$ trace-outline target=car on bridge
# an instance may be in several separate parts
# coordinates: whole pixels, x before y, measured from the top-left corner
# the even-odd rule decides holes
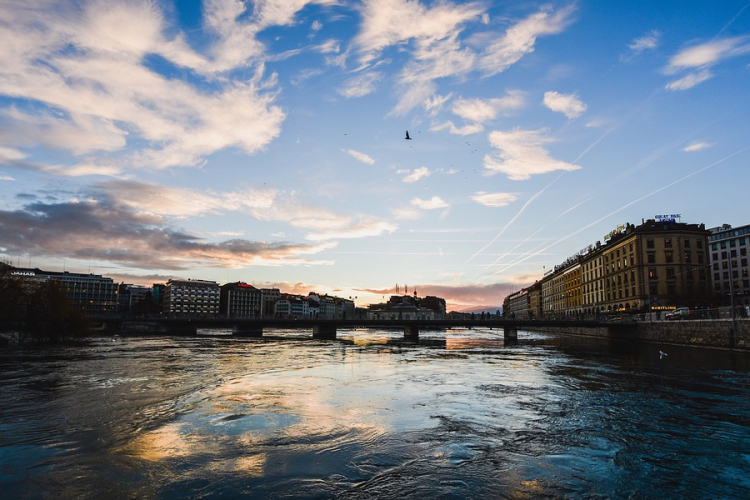
[[[675,310],[667,312],[665,315],[665,319],[670,320],[674,320],[689,319],[690,315],[690,309],[687,307],[683,307],[677,308]]]

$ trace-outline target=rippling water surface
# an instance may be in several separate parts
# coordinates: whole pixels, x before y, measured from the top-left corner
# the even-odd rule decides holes
[[[339,332],[338,341],[316,341],[292,332],[275,332],[265,339],[234,339],[225,335],[173,338],[126,337],[94,339],[80,346],[0,349],[0,498],[477,498],[750,499],[750,358],[748,354],[655,345],[632,345],[519,331],[519,343],[506,345],[496,330],[424,332],[418,344],[403,341],[401,332],[355,330]]]

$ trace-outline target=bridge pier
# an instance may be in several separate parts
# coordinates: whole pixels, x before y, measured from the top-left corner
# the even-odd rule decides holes
[[[262,326],[251,326],[238,324],[232,327],[232,336],[243,337],[261,338],[263,334],[263,330]]]
[[[419,327],[416,325],[408,325],[404,327],[404,335],[405,339],[413,340],[417,340],[419,337]]]
[[[313,339],[336,340],[337,331],[335,325],[314,325],[313,328]]]
[[[516,327],[505,326],[504,329],[504,338],[505,340],[516,341],[518,336],[518,331]]]

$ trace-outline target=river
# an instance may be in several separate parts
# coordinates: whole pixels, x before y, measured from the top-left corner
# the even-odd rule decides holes
[[[337,341],[319,341],[292,331],[273,332],[265,339],[236,339],[218,332],[191,338],[110,337],[90,339],[79,345],[0,349],[0,497],[7,499],[357,498],[450,499],[750,499],[750,354],[654,344],[632,345],[578,337],[563,337],[520,331],[518,343],[506,344],[497,330],[422,332],[418,343],[403,341],[403,332],[374,330],[340,331]]]

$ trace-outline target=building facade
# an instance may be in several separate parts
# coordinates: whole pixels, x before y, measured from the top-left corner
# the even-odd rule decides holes
[[[750,266],[748,266],[748,252],[750,248],[750,225],[734,228],[727,224],[712,229],[709,237],[711,270],[715,295],[720,305],[750,306]]]
[[[220,297],[220,287],[215,281],[171,279],[166,283],[165,290],[164,305],[165,313],[172,315],[192,315],[204,317],[219,315]]]
[[[228,318],[237,318],[256,319],[260,317],[262,306],[262,292],[253,286],[243,282],[235,282],[222,285],[220,288],[220,314]]]

